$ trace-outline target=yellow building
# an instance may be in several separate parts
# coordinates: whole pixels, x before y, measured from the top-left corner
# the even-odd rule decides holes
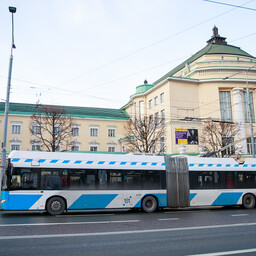
[[[248,84],[252,99],[251,103],[254,123],[255,104],[256,74],[256,58],[252,56],[238,47],[227,44],[226,39],[218,34],[218,30],[215,26],[213,29],[213,35],[205,47],[152,84],[146,84],[141,85],[136,88],[136,93],[130,97],[130,102],[124,107],[131,117],[142,115],[164,118],[166,127],[166,136],[162,139],[166,146],[166,153],[170,154],[174,153],[178,153],[186,149],[186,153],[197,153],[199,152],[202,121],[210,118],[221,121],[231,121],[241,124],[241,130],[237,136],[241,139],[250,133],[248,106],[246,99],[246,89]],[[241,154],[248,154],[251,149],[244,140],[241,144]]]
[[[124,123],[129,117],[125,110],[119,109],[95,108],[62,106],[65,110],[65,114],[73,117],[73,123],[71,130],[71,142],[69,150],[74,151],[96,151],[117,152],[121,152],[122,150],[119,140],[123,135]],[[37,112],[36,109],[37,105],[33,104],[11,103],[9,110],[7,142],[6,151],[17,150],[47,150],[40,142],[35,140],[32,135],[31,128],[33,129],[34,124],[31,116]],[[0,103],[0,137],[2,142],[4,116],[4,103]],[[64,150],[60,146],[60,150]]]
[[[67,113],[73,116],[76,124],[73,130],[73,138],[70,150],[81,151],[104,151],[125,152],[125,142],[121,139],[125,138],[124,125],[130,118],[144,115],[163,119],[166,129],[166,134],[155,143],[164,143],[167,154],[175,154],[184,151],[184,146],[187,154],[198,154],[201,146],[200,138],[203,121],[210,118],[221,121],[231,121],[240,124],[242,128],[237,136],[241,138],[250,134],[250,121],[246,96],[247,85],[252,99],[250,102],[252,107],[253,120],[255,124],[256,70],[256,58],[244,51],[238,47],[227,44],[226,39],[218,34],[218,29],[214,27],[212,36],[205,47],[152,84],[147,83],[137,86],[135,94],[130,97],[130,101],[123,107],[119,109],[72,107],[63,106]],[[41,148],[39,142],[32,141],[30,129],[32,125],[31,116],[34,112],[35,105],[29,104],[11,103],[8,124],[7,151],[15,149],[20,150],[37,150]],[[250,140],[241,142],[242,154],[251,154]],[[0,140],[3,136],[3,124],[4,104],[0,102]]]

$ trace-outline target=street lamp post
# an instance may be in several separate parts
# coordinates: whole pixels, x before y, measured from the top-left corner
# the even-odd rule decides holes
[[[12,14],[16,13],[16,7],[11,7],[10,5],[9,10],[12,15],[12,34],[11,51],[9,63],[9,67],[8,78],[6,96],[5,106],[4,125],[4,130],[2,146],[1,166],[0,179],[0,190],[1,192],[2,180],[3,174],[5,170],[6,166],[6,151],[7,131],[8,122],[9,102],[10,91],[11,81],[12,68],[13,58],[13,49],[15,49],[16,48],[14,42],[14,15]]]

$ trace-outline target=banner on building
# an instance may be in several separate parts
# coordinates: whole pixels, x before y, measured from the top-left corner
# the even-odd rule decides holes
[[[176,144],[193,145],[197,145],[198,143],[198,130],[196,129],[175,129],[175,134]]]

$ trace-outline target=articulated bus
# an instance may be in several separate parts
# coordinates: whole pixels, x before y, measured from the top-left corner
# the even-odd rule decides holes
[[[168,206],[167,199],[168,191],[166,187],[167,181],[167,173],[165,160],[164,156],[142,155],[134,155],[128,154],[124,155],[112,154],[45,152],[14,151],[9,154],[7,167],[3,179],[1,195],[1,210],[45,210],[52,215],[58,215],[70,210],[105,209],[117,209],[140,208],[146,212],[153,212],[159,208]],[[204,158],[186,156],[187,161],[189,178],[189,205],[194,206],[241,205],[248,209],[255,207],[256,189],[256,159],[249,159],[241,164],[230,158]]]

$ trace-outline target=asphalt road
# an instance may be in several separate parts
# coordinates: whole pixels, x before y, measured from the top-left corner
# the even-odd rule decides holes
[[[197,208],[171,211],[166,209],[158,212],[149,214],[138,211],[118,212],[77,212],[55,217],[40,213],[22,212],[8,213],[0,211],[0,255],[4,256],[19,255],[17,256],[28,255],[38,256],[45,255],[63,256],[70,255],[111,256],[150,255],[165,256],[194,255],[206,256],[221,255],[256,255],[256,209],[248,210],[237,208]]]

